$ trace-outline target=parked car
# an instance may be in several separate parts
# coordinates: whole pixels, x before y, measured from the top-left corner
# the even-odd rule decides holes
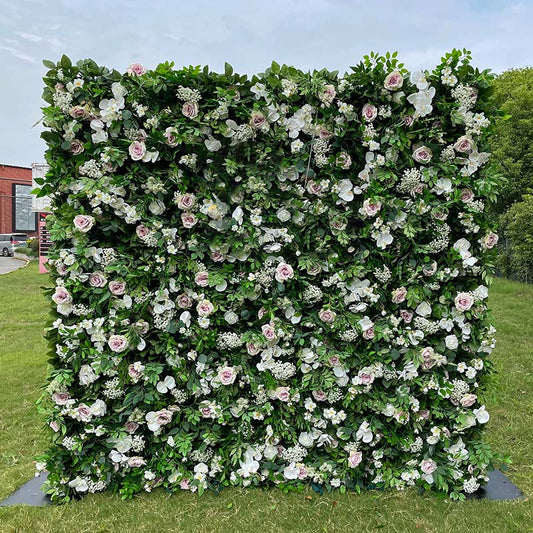
[[[28,238],[28,234],[18,233],[9,233],[7,234],[0,234],[0,252],[4,257],[13,256],[15,251],[17,247],[25,245]]]

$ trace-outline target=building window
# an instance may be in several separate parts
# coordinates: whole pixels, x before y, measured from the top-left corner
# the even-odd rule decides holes
[[[32,187],[31,185],[13,184],[13,232],[36,232],[36,215],[32,210],[32,197],[31,193]]]

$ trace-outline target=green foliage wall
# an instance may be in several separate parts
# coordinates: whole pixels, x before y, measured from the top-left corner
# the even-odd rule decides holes
[[[483,402],[494,339],[486,303],[491,251],[497,240],[485,216],[485,203],[495,197],[499,178],[479,169],[488,163],[487,143],[495,110],[487,102],[492,76],[471,67],[468,52],[452,51],[433,71],[408,73],[394,54],[368,56],[344,76],[324,70],[307,73],[277,63],[251,79],[234,73],[228,64],[223,75],[192,67],[176,70],[167,62],[152,70],[133,64],[124,75],[89,61],[46,63],[44,120],[49,170],[40,191],[52,197],[54,215],[47,219],[55,245],[49,260],[57,287],[50,294],[53,310],[48,332],[53,370],[42,403],[47,408],[52,442],[40,465],[50,470],[48,489],[56,502],[107,488],[127,496],[154,489],[205,491],[229,486],[276,485],[284,490],[299,490],[309,484],[316,490],[419,487],[449,493],[456,499],[477,490],[496,457],[480,439],[489,415]]]

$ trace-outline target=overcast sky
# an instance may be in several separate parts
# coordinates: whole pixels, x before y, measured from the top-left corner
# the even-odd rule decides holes
[[[272,60],[293,65],[305,70],[324,67],[345,71],[369,51],[398,51],[409,69],[434,67],[444,52],[456,48],[468,48],[473,52],[475,65],[499,72],[512,67],[533,66],[533,0],[512,1],[494,0],[240,0],[145,0],[0,0],[0,164],[29,166],[34,162],[43,162],[44,143],[39,139],[40,127],[31,128],[40,117],[42,78],[46,70],[41,63],[42,58],[57,61],[64,52],[74,61],[89,57],[98,63],[124,71],[131,62],[139,62],[151,69],[164,60],[173,60],[177,66],[207,64],[214,70],[222,70],[226,60],[239,72],[249,74],[263,71]]]

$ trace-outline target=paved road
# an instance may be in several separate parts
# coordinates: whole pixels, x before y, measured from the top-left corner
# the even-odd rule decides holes
[[[14,258],[15,257],[6,257],[0,256],[0,275],[8,273],[16,270],[26,265],[26,261]]]

